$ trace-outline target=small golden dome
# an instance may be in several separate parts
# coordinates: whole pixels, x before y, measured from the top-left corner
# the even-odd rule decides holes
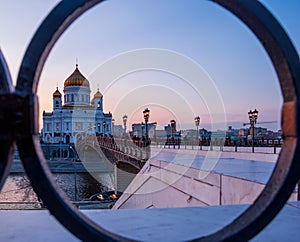
[[[59,92],[58,88],[58,86],[56,90],[53,94],[53,98],[61,98],[62,96],[63,95]]]
[[[89,83],[87,79],[82,75],[78,68],[78,66],[76,63],[76,68],[72,74],[66,79],[64,83],[64,87],[69,86],[85,86],[89,87]]]
[[[97,91],[94,95],[94,99],[99,98],[103,98],[103,96],[100,92],[98,87],[98,90]]]

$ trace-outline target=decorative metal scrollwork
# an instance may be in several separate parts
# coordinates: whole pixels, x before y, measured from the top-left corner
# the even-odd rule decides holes
[[[16,90],[14,90],[6,63],[0,52],[0,120],[2,125],[0,140],[0,185],[2,186],[8,174],[16,141],[23,165],[35,191],[41,198],[51,213],[71,232],[81,240],[96,241],[100,240],[123,241],[129,240],[121,235],[114,234],[97,225],[77,210],[65,197],[59,190],[52,177],[40,147],[37,128],[37,108],[38,102],[36,94],[41,72],[50,51],[63,32],[82,14],[102,0],[64,0],[54,8],[39,27],[28,47],[22,62],[17,82]],[[240,240],[248,240],[261,231],[276,215],[285,204],[299,179],[300,174],[299,123],[300,68],[299,57],[285,31],[265,7],[257,1],[249,0],[212,0],[231,12],[246,24],[258,38],[267,52],[277,73],[281,86],[284,102],[282,116],[282,123],[284,142],[276,167],[267,185],[253,205],[231,223],[215,233],[196,239],[200,241]]]

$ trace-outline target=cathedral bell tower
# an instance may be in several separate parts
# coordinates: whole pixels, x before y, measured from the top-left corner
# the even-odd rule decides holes
[[[93,106],[94,104],[95,109],[97,109],[103,111],[103,95],[100,93],[99,88],[96,93],[95,92],[92,102]]]
[[[62,94],[60,92],[59,93],[58,86],[56,90],[53,94],[53,107],[54,111],[56,109],[61,109],[62,105]]]

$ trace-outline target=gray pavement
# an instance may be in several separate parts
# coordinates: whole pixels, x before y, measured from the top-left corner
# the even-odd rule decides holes
[[[99,210],[82,210],[83,213],[105,228],[115,233],[120,234],[128,238],[140,241],[185,241],[204,236],[217,230],[227,224],[244,211],[247,205],[233,205],[229,206],[194,207],[184,208],[161,209]],[[15,211],[0,210],[0,241],[19,242],[40,241],[49,242],[65,241],[79,241],[66,230],[45,210],[13,210]],[[300,231],[300,202],[287,204],[279,214],[262,232],[252,239],[252,241],[272,241],[276,242],[287,241],[293,242],[299,241]]]
[[[216,163],[212,171],[217,173],[240,178],[261,183],[266,184],[275,166],[276,162],[269,162],[253,160],[246,159],[226,158],[219,158]],[[164,149],[151,158],[155,159],[170,162],[199,169],[203,169],[203,165],[205,161],[206,157],[198,152],[194,152],[182,150],[178,151],[171,151],[167,149]],[[245,153],[245,157],[249,154]],[[267,156],[270,154],[264,154]]]

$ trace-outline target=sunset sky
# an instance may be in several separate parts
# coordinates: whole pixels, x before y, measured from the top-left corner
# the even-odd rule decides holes
[[[234,128],[239,128],[248,120],[247,111],[255,108],[259,110],[259,122],[276,121],[275,124],[260,124],[271,129],[279,129],[282,99],[277,78],[269,59],[259,42],[245,26],[231,14],[215,4],[205,0],[166,0],[162,1],[156,0],[111,0],[98,5],[79,18],[61,37],[50,54],[42,74],[39,86],[40,110],[52,111],[52,94],[57,86],[62,93],[64,80],[73,72],[77,59],[81,71],[90,82],[92,91],[91,96],[99,89],[104,95],[104,110],[112,112],[117,124],[121,124],[121,118],[126,112],[130,122],[142,122],[142,110],[147,107],[151,110],[150,121],[157,121],[160,129],[172,119],[176,119],[181,129],[194,128],[193,117],[200,115],[202,127],[210,128],[209,123],[213,120],[212,115],[219,116],[217,105],[222,108],[228,125],[233,124]],[[53,0],[7,1],[1,0],[0,15],[0,47],[5,56],[15,83],[20,63],[28,44],[38,26],[50,11],[58,2]],[[299,53],[300,45],[300,0],[265,0],[262,1],[284,26]],[[132,61],[131,56],[141,54],[140,59]],[[188,75],[197,69],[199,73],[188,77]]]

